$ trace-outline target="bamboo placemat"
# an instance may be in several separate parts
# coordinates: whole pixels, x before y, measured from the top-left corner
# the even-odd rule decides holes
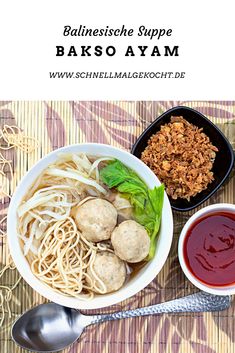
[[[14,176],[12,181],[9,170],[6,178],[0,181],[6,185],[7,191],[11,194],[20,179],[35,162],[52,150],[65,145],[84,142],[100,142],[109,144],[129,150],[136,139],[146,126],[159,115],[166,110],[177,105],[189,106],[202,112],[221,128],[235,148],[235,102],[198,102],[158,101],[122,102],[118,101],[106,102],[0,102],[0,125],[16,125],[23,129],[25,134],[36,138],[40,143],[40,147],[28,155],[16,148],[6,151],[0,151],[8,160],[12,160]],[[110,322],[88,328],[80,340],[63,353],[154,353],[159,352],[182,353],[230,353],[235,352],[234,344],[235,338],[235,320],[234,316],[235,304],[229,310],[218,313],[167,315],[130,319],[117,322]],[[133,308],[158,303],[197,291],[185,278],[180,268],[177,257],[177,242],[179,233],[191,213],[174,214],[174,239],[169,257],[163,269],[154,281],[146,288],[133,297],[117,305],[95,312],[108,312]],[[11,317],[6,313],[0,336],[0,353],[19,353],[26,352],[15,345],[10,338],[10,329],[15,318],[25,310],[45,301],[22,280],[13,292],[13,296],[10,306],[12,313]],[[235,178],[233,173],[228,182],[205,204],[221,202],[234,203],[235,195]],[[1,280],[1,285],[12,285],[19,277],[17,270],[7,270]],[[0,263],[1,269],[7,263],[8,249],[4,236],[1,240]],[[7,213],[9,199],[2,197],[0,203],[0,221]],[[8,308],[0,304],[0,314]],[[5,224],[2,224],[2,231],[5,231]]]

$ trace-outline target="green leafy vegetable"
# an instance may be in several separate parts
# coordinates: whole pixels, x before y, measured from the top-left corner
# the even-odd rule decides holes
[[[136,173],[119,161],[115,160],[110,163],[100,171],[100,175],[102,182],[110,188],[116,188],[119,192],[124,194],[130,201],[134,210],[134,217],[136,221],[145,227],[150,237],[150,249],[148,259],[150,260],[154,255],[156,247],[156,237],[160,227],[163,202],[164,196],[164,185],[150,189],[147,186],[138,176]]]

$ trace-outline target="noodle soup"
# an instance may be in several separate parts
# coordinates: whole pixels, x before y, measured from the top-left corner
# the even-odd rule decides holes
[[[164,188],[161,186],[150,189],[137,174],[118,160],[108,157],[96,157],[84,154],[69,153],[59,155],[57,161],[45,169],[30,188],[17,210],[18,216],[18,229],[22,250],[30,266],[32,273],[42,282],[60,294],[85,300],[92,299],[96,293],[102,295],[119,290],[145,263],[153,258],[156,248],[156,241],[160,226]]]

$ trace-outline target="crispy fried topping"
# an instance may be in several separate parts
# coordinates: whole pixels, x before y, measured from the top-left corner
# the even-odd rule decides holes
[[[212,169],[215,157],[218,150],[210,141],[209,137],[204,133],[202,128],[199,128],[185,120],[182,116],[172,116],[170,123],[163,125],[160,130],[149,138],[148,145],[142,153],[141,160],[150,167],[150,168],[165,185],[167,194],[174,199],[181,198],[189,199],[207,188],[208,184],[214,180]]]

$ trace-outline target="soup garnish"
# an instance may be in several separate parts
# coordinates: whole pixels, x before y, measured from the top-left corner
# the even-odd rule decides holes
[[[183,198],[189,201],[191,197],[193,197],[207,188],[210,183],[214,180],[213,169],[213,164],[216,157],[217,147],[212,144],[209,137],[204,133],[202,129],[190,123],[181,116],[172,116],[170,122],[161,126],[160,131],[150,137],[148,144],[141,156],[141,160],[150,167],[150,168],[165,185],[167,194],[173,199]]]

